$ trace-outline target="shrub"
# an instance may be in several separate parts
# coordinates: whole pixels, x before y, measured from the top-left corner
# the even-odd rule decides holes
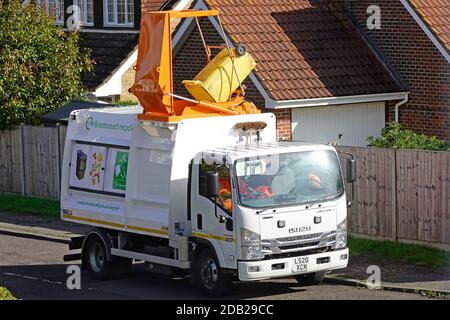
[[[11,293],[11,292],[4,287],[1,287],[0,285],[0,300],[16,300],[16,299]]]
[[[80,50],[78,43],[78,34],[74,32],[64,32],[61,27],[55,25],[54,20],[45,14],[41,14],[36,5],[32,3],[23,7],[20,0],[0,1],[0,129],[6,129],[20,123],[37,124],[42,115],[81,95],[84,91],[81,80],[81,74],[92,70],[92,64],[88,52]]]
[[[368,137],[368,146],[373,147],[388,148],[411,149],[422,150],[445,151],[450,150],[448,143],[433,136],[427,136],[423,134],[419,134],[407,129],[403,129],[399,123],[392,122],[382,129],[380,138]]]

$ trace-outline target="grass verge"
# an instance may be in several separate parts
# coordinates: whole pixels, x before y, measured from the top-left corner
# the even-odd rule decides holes
[[[1,287],[0,285],[0,300],[16,300],[16,299],[11,293],[11,292],[4,287]]]
[[[351,254],[357,255],[361,255],[365,254],[383,257],[395,258],[407,263],[425,266],[429,266],[439,268],[450,267],[450,252],[440,250],[418,245],[400,243],[389,241],[370,240],[357,238],[353,237],[349,237],[348,241],[348,245]]]
[[[60,213],[60,207],[59,202],[56,201],[38,198],[26,197],[15,195],[4,194],[0,194],[0,211],[19,213],[25,213],[43,216],[58,218]]]

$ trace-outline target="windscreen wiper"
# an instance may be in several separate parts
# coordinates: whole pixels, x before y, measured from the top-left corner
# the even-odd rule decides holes
[[[274,205],[272,206],[255,212],[258,214],[260,214],[267,211],[276,209],[278,206],[279,205]]]
[[[297,199],[297,196],[293,197],[294,196],[285,195],[281,195],[277,197],[276,196],[274,200],[278,202],[272,206],[261,210],[256,212],[258,214],[262,213],[267,211],[276,209],[279,206],[284,204],[288,204],[291,202],[283,202],[284,199],[284,201],[292,199],[293,200]],[[280,201],[277,200],[282,200]]]
[[[316,200],[309,203],[305,206],[306,209],[310,209],[313,205],[324,202],[324,201],[331,200],[330,198],[333,198],[339,195],[341,193],[339,192],[334,192],[327,195],[321,199]]]

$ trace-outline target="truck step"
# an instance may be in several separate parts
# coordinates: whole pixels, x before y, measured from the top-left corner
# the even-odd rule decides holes
[[[156,264],[184,269],[190,269],[190,261],[180,261],[172,259],[157,256],[119,249],[111,248],[111,255],[127,258],[139,260]]]
[[[75,254],[68,254],[63,256],[63,261],[65,262],[81,260],[82,259],[82,255],[81,253],[77,253]]]
[[[82,247],[83,242],[85,238],[85,236],[80,236],[76,237],[72,237],[69,243],[69,250],[72,250],[81,249]]]

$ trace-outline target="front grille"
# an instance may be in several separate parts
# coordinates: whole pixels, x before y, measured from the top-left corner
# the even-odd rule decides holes
[[[279,238],[274,239],[277,240],[279,242],[289,242],[302,240],[318,238],[319,237],[323,234],[321,233],[315,233],[313,234],[298,236]]]
[[[315,246],[319,245],[320,242],[312,242],[308,243],[300,244],[296,245],[280,246],[280,248],[282,251],[287,250],[303,248],[308,247]]]
[[[336,239],[336,231],[332,231],[330,232],[309,234],[305,235],[286,237],[271,239],[262,240],[262,250],[265,255],[270,255],[300,251],[303,251],[313,249],[318,249],[328,247],[334,247]]]

